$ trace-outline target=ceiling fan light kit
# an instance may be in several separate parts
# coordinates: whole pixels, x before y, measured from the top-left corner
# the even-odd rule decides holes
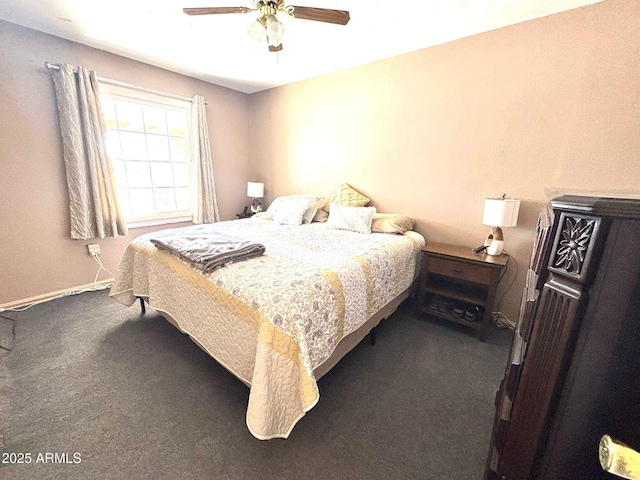
[[[346,25],[351,18],[348,11],[289,5],[285,7],[284,0],[267,1],[259,0],[254,2],[255,8],[241,7],[218,7],[184,8],[183,13],[191,15],[227,14],[234,13],[245,13],[259,11],[261,16],[252,23],[248,30],[249,34],[258,41],[262,41],[266,35],[269,51],[274,52],[282,50],[282,42],[284,27],[275,15],[279,12],[285,12],[289,17],[342,25]]]

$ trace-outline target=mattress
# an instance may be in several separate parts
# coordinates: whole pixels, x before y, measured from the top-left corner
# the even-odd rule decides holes
[[[297,226],[277,225],[265,218],[254,218],[172,229],[170,233],[193,233],[220,232],[265,245],[265,253],[258,257],[230,264],[211,273],[206,274],[168,252],[157,249],[150,241],[164,232],[142,235],[130,243],[122,257],[110,295],[116,300],[130,307],[138,297],[146,298],[150,306],[170,317],[175,325],[250,388],[246,422],[251,434],[260,439],[287,438],[294,426],[320,399],[314,372],[330,359],[341,340],[357,330],[411,286],[418,273],[420,252],[426,241],[420,234],[410,231],[402,235],[375,233],[365,234],[329,229],[323,222]]]

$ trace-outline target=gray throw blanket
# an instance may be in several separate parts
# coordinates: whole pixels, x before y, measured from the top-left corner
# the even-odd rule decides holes
[[[209,273],[228,264],[262,255],[265,251],[264,245],[256,243],[243,239],[216,232],[198,233],[178,233],[150,239],[157,248],[166,250],[205,272]]]

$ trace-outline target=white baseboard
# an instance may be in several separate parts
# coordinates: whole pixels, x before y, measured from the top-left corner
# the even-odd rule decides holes
[[[95,287],[105,287],[113,283],[114,279],[112,278],[102,280],[94,283],[82,285],[80,286],[47,293],[36,296],[10,302],[4,304],[0,304],[0,312],[2,311],[26,307],[27,306],[41,303],[64,296],[90,291]]]

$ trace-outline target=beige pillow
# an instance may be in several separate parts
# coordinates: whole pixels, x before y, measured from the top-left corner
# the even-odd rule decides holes
[[[312,197],[312,201],[309,207],[305,212],[303,216],[302,224],[308,224],[312,222],[319,208],[320,200],[321,202],[321,197]]]
[[[361,194],[346,183],[343,183],[337,190],[329,200],[329,201],[323,208],[326,212],[330,211],[331,204],[338,204],[343,206],[362,207],[366,205],[370,202],[369,198]]]
[[[375,213],[373,216],[371,230],[372,233],[386,233],[403,234],[407,231],[413,230],[415,226],[415,221],[408,216],[396,214],[391,214]]]
[[[326,198],[322,198],[318,204],[318,207],[314,217],[312,221],[315,222],[327,222],[329,213],[325,210],[325,206],[328,204],[328,200]]]

